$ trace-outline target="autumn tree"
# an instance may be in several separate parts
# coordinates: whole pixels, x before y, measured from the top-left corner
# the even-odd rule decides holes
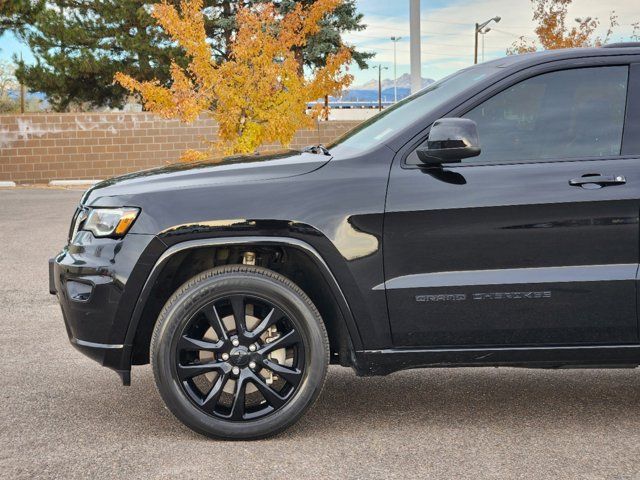
[[[575,24],[570,24],[568,18],[568,9],[574,0],[531,0],[534,8],[533,19],[537,24],[535,31],[537,42],[522,36],[507,50],[507,54],[516,54],[534,52],[541,46],[544,50],[597,46],[601,45],[607,42],[618,24],[615,12],[611,12],[608,22],[608,28],[604,38],[595,34],[601,23],[599,19],[594,17],[579,18],[575,19]]]
[[[340,5],[341,0],[319,0],[307,5],[299,3],[287,14],[281,15],[272,3],[242,8],[237,12],[238,31],[230,40],[229,59],[220,63],[216,61],[206,35],[202,0],[183,0],[179,9],[166,2],[154,6],[152,14],[160,25],[185,52],[189,60],[185,69],[173,61],[171,65],[172,84],[168,88],[157,81],[141,82],[126,74],[116,74],[116,81],[132,92],[139,93],[146,108],[166,118],[177,118],[185,122],[192,122],[205,112],[213,116],[219,126],[219,141],[212,145],[217,152],[226,154],[254,152],[261,143],[276,141],[288,146],[298,128],[312,125],[312,118],[306,114],[306,103],[328,94],[335,94],[351,83],[353,77],[344,70],[351,59],[350,49],[345,45],[335,53],[327,54],[323,67],[316,67],[307,77],[300,72],[295,50],[305,46],[308,38],[319,31],[321,19]],[[190,159],[203,157],[188,151],[183,157]]]
[[[309,37],[304,47],[297,49],[297,57],[300,67],[308,67],[312,68],[324,66],[327,54],[335,53],[343,47],[342,35],[348,32],[365,30],[366,26],[363,22],[363,15],[357,11],[356,0],[343,0],[335,9],[327,13],[319,22],[320,27],[318,31]],[[231,41],[237,31],[238,25],[236,15],[241,8],[252,8],[265,3],[272,3],[279,14],[284,15],[292,11],[298,4],[307,7],[319,0],[240,0],[210,0],[205,2],[205,8],[209,6],[205,20],[205,28],[214,53],[220,61],[229,59]],[[368,68],[368,61],[376,54],[360,51],[351,47],[352,59],[363,69]]]

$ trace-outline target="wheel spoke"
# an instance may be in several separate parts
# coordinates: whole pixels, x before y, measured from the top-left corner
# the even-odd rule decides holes
[[[280,394],[268,385],[266,383],[263,379],[254,373],[251,373],[251,380],[257,388],[267,402],[275,409],[279,408],[281,406],[286,402],[286,398],[281,396]]]
[[[299,343],[301,339],[297,331],[296,330],[292,330],[278,338],[272,342],[265,344],[259,351],[263,356],[280,349],[290,347]]]
[[[294,320],[284,309],[267,300],[249,293],[237,291],[229,295],[212,297],[204,302],[177,334],[178,338],[173,337],[173,375],[183,392],[200,412],[230,422],[246,422],[265,417],[282,408],[293,398],[303,381],[306,357],[303,332],[296,330]],[[249,394],[246,387],[250,384],[253,393]],[[288,349],[285,362],[283,352]],[[277,381],[273,386],[270,377]],[[254,327],[249,331],[247,323]]]
[[[231,409],[230,418],[234,420],[242,420],[244,416],[245,412],[245,405],[246,381],[246,377],[243,375],[237,378],[235,387],[233,403]]]
[[[179,350],[194,351],[207,351],[214,352],[220,350],[224,346],[224,342],[220,341],[216,342],[211,342],[206,340],[202,340],[196,339],[186,336],[182,336],[178,346]]]
[[[229,375],[225,373],[221,373],[217,378],[214,384],[204,400],[201,405],[203,409],[209,412],[213,412],[216,407],[220,397],[229,378]]]
[[[289,383],[295,386],[298,385],[302,377],[302,373],[301,370],[278,364],[266,358],[263,362],[263,366],[282,378]]]
[[[237,332],[236,332],[238,336],[243,336],[247,333],[245,306],[244,297],[239,295],[235,295],[230,297],[230,301],[232,308],[235,323]]]
[[[204,313],[207,318],[209,324],[216,334],[219,340],[224,340],[228,339],[228,335],[225,328],[223,323],[216,309],[215,305],[210,305],[209,307],[204,309]]]
[[[252,339],[258,338],[271,326],[280,320],[285,316],[283,312],[275,307],[267,314],[267,315],[252,331],[248,332],[247,336]]]
[[[213,371],[224,370],[224,363],[219,362],[215,361],[201,364],[192,364],[186,365],[178,364],[177,368],[179,379],[183,381],[203,374],[208,373]]]

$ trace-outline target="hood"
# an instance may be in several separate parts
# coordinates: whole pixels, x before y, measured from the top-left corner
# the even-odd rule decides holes
[[[144,193],[192,188],[220,184],[256,182],[298,176],[317,170],[331,160],[330,156],[289,150],[273,154],[230,157],[220,160],[175,164],[115,177],[97,184],[84,193],[81,204],[92,205],[98,200],[107,197],[128,197]]]

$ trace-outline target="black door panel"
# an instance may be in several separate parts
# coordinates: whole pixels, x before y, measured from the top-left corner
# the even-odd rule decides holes
[[[637,341],[635,282],[638,259],[638,197],[640,193],[640,171],[637,160],[623,160],[470,167],[459,167],[449,169],[464,178],[464,184],[452,184],[417,170],[397,168],[393,170],[388,196],[385,226],[385,273],[394,344],[401,346],[626,343]],[[593,190],[570,186],[568,180],[590,170],[612,172],[626,177],[627,184]]]

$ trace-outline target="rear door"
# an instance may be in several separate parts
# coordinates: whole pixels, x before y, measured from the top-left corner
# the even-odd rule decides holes
[[[436,171],[423,168],[415,156],[415,145],[396,161],[391,171],[384,231],[385,279],[393,339],[395,346],[505,346],[637,343],[636,284],[639,256],[640,170],[638,132],[632,122],[634,94],[628,87],[636,81],[638,67],[607,58],[545,66],[521,73],[453,112],[451,116],[465,116],[477,122],[483,154]]]

